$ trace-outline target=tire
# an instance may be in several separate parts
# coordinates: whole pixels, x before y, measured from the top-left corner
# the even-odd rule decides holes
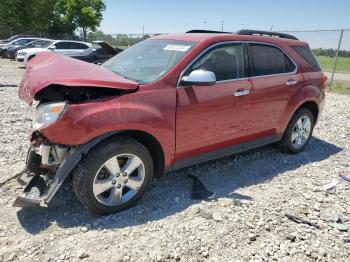
[[[28,57],[27,62],[34,58],[36,55],[30,55],[32,56]]]
[[[106,215],[127,209],[133,205],[144,193],[152,180],[153,174],[153,160],[147,148],[135,140],[127,137],[120,137],[117,139],[109,139],[102,142],[90,151],[81,161],[75,169],[73,173],[73,188],[77,197],[83,205],[93,213],[100,215]],[[127,171],[134,169],[131,167],[139,165],[134,171]]]
[[[277,145],[280,150],[287,153],[294,154],[298,153],[304,150],[311,138],[315,122],[313,114],[309,109],[305,108],[299,108],[295,113],[291,119],[284,133],[281,141]],[[299,124],[305,125],[304,130],[298,131]],[[301,140],[298,139],[299,136]],[[298,122],[298,126],[297,125]]]
[[[7,50],[5,49],[6,50],[2,50],[1,57],[3,58],[7,58]]]

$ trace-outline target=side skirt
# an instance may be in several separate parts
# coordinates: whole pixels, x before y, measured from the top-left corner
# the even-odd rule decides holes
[[[249,150],[258,147],[273,143],[281,140],[283,135],[279,134],[280,135],[274,135],[268,136],[244,143],[235,145],[214,151],[206,153],[193,157],[177,161],[175,163],[172,168],[167,167],[166,171],[170,171],[170,169],[175,170],[190,166],[204,162],[228,156],[237,153]]]

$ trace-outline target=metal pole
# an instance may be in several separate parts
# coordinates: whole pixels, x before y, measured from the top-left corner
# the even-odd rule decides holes
[[[340,35],[338,46],[335,57],[333,67],[333,69],[330,82],[330,90],[331,90],[333,86],[334,76],[336,68],[338,57],[339,51],[340,49],[343,36],[344,29],[342,29]]]
[[[221,30],[223,33],[224,29],[224,21],[222,19],[221,24]]]

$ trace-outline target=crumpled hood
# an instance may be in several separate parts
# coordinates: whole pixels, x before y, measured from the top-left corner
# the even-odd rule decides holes
[[[19,97],[30,105],[31,105],[36,94],[41,90],[48,86],[55,84],[74,88],[75,86],[82,87],[100,87],[123,90],[134,90],[138,88],[138,83],[124,78],[100,66],[88,63],[68,57],[57,54],[53,52],[43,52],[40,53],[27,63],[26,69],[18,91]]]

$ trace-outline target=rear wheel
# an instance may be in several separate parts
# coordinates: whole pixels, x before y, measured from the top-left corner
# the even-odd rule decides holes
[[[73,187],[76,195],[83,205],[88,208],[91,212],[102,215],[106,215],[129,208],[142,196],[152,179],[153,173],[153,163],[149,152],[143,145],[132,139],[126,137],[122,137],[117,140],[110,140],[99,145],[88,153],[86,157],[78,165],[73,175]]]
[[[312,113],[309,109],[305,108],[300,108],[293,116],[288,125],[286,129],[282,139],[279,143],[278,146],[282,151],[294,154],[302,151],[307,145],[312,135],[313,130],[314,126],[314,117]]]

